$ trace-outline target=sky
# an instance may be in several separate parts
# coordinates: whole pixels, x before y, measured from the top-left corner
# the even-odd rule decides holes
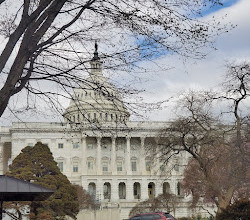
[[[222,82],[226,69],[225,68],[225,63],[233,61],[243,61],[250,60],[250,23],[250,0],[224,0],[224,6],[215,8],[216,9],[203,11],[204,19],[208,19],[213,16],[223,17],[223,16],[227,15],[225,19],[221,22],[230,22],[235,25],[237,25],[237,27],[229,32],[218,37],[215,43],[217,50],[215,51],[211,51],[205,59],[196,61],[192,60],[185,61],[177,55],[163,55],[155,59],[154,62],[159,65],[166,65],[170,67],[170,70],[157,72],[152,71],[149,75],[149,80],[142,85],[146,91],[143,95],[145,101],[152,102],[166,100],[190,89],[208,89],[215,88],[218,84]],[[148,119],[156,121],[165,121],[170,119],[173,115],[172,107],[174,103],[166,102],[161,110],[157,110],[147,114]],[[37,116],[27,120],[27,116],[22,116],[21,120],[30,121],[57,121],[61,119],[58,117],[44,119],[46,118]],[[8,114],[0,119],[0,124],[4,124],[7,125],[14,121],[20,120]],[[144,62],[143,64],[145,68],[150,68],[152,63],[150,62]],[[132,117],[133,120],[138,118]]]
[[[196,89],[200,90],[207,89],[212,89],[218,86],[223,81],[223,77],[226,72],[225,64],[229,62],[237,62],[250,60],[250,0],[225,0],[225,7],[211,11],[204,17],[215,16],[222,16],[227,15],[226,19],[222,22],[231,22],[238,27],[227,33],[219,36],[215,44],[217,49],[216,51],[212,51],[205,60],[191,61],[185,62],[177,56],[168,56],[162,57],[156,61],[159,64],[167,63],[172,68],[166,72],[161,72],[154,75],[153,80],[149,82],[145,87],[147,87],[147,92],[145,96],[145,99],[153,101],[158,100],[158,101],[170,98],[190,89]],[[151,120],[168,120],[174,116],[171,108],[172,104],[168,102],[163,109],[159,111],[155,111],[148,115]]]

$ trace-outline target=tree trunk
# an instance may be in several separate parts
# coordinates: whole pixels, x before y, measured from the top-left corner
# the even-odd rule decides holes
[[[218,201],[218,211],[217,209],[216,218],[217,216],[217,215],[221,213],[224,209],[226,209],[228,205],[230,205],[234,190],[234,187],[233,186],[229,188],[225,194],[219,196]]]

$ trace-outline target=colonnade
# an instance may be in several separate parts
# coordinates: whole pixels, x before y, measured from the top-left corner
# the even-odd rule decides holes
[[[169,181],[171,182],[164,181],[160,181],[144,179],[139,180],[127,179],[121,180],[115,178],[111,180],[96,179],[90,180],[83,179],[82,181],[83,187],[99,201],[108,200],[113,202],[118,201],[134,201],[138,200],[143,201],[149,198],[157,197],[159,195],[165,193],[170,193],[175,194],[182,197],[181,192],[182,190],[178,188],[180,184],[176,181]]]
[[[102,147],[101,143],[102,137],[98,136],[96,138],[97,147],[96,152],[96,175],[102,175]],[[131,137],[126,137],[126,149],[124,157],[125,159],[125,165],[126,175],[132,175],[131,164]],[[117,157],[116,144],[116,137],[110,137],[111,139],[111,159],[110,157],[111,171],[113,175],[117,175],[117,170],[116,161]],[[87,150],[88,152],[87,144],[87,136],[83,136],[81,140],[82,150],[82,175],[87,175]],[[139,166],[142,172],[146,171],[145,170],[145,148],[144,150],[145,137],[140,137],[140,159],[138,162],[140,163]]]

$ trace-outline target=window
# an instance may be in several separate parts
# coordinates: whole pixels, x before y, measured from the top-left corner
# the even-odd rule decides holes
[[[63,172],[63,162],[58,162],[58,166],[60,171]]]
[[[63,148],[63,143],[58,143],[58,148],[61,149]]]
[[[147,215],[141,215],[141,220],[152,220],[161,219],[161,216],[157,214],[149,214]]]
[[[122,162],[120,161],[118,162],[117,163],[117,171],[122,171]]]
[[[88,170],[93,170],[93,161],[88,161]]]
[[[94,120],[96,120],[96,113],[94,113]]]
[[[106,145],[102,145],[103,150],[104,149],[108,149],[108,146]]]
[[[160,171],[163,172],[165,171],[165,166],[163,165],[160,166]]]
[[[74,143],[73,145],[73,149],[78,149],[79,148],[79,144],[78,143]]]
[[[183,194],[183,192],[182,187],[180,182],[178,182],[177,185],[177,194],[178,196],[182,196]]]
[[[111,121],[113,121],[113,114],[111,114]]]
[[[93,144],[88,144],[88,149],[93,149]]]
[[[132,167],[132,171],[136,171],[137,169],[136,165],[136,161],[132,161],[131,163]]]
[[[174,170],[178,172],[179,170],[179,165],[177,164],[174,165]]]
[[[108,115],[109,114],[105,113],[105,121],[108,121]]]
[[[175,218],[171,215],[167,213],[163,213],[165,214],[163,215],[171,220]]]
[[[90,120],[90,113],[88,113],[88,120]]]
[[[102,119],[102,113],[100,113],[100,119]]]
[[[73,172],[77,173],[78,171],[78,163],[73,163]]]
[[[102,165],[102,170],[103,172],[107,172],[108,170],[108,162],[103,162]]]
[[[150,161],[146,161],[146,171],[151,171],[151,162]]]
[[[136,150],[136,145],[132,144],[131,147],[132,150]]]

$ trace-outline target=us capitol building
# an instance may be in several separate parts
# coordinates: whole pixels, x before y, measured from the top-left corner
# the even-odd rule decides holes
[[[0,132],[0,174],[4,174],[8,170],[8,166],[12,161],[21,151],[21,149],[27,146],[33,146],[39,141],[48,145],[62,173],[65,174],[72,183],[81,185],[85,189],[101,204],[101,208],[118,208],[120,211],[120,219],[128,219],[129,212],[137,203],[157,196],[165,192],[168,192],[176,195],[182,199],[184,205],[176,208],[174,216],[191,216],[192,212],[185,204],[190,198],[184,196],[181,187],[180,183],[183,177],[183,171],[188,157],[184,154],[172,159],[167,166],[162,166],[159,160],[152,160],[148,151],[152,147],[156,147],[160,131],[167,126],[167,122],[129,121],[130,114],[126,108],[118,91],[107,79],[102,72],[102,60],[98,57],[97,44],[94,56],[90,62],[90,73],[84,84],[74,91],[69,105],[64,114],[65,123],[27,123],[19,122],[7,127],[1,127]]]

